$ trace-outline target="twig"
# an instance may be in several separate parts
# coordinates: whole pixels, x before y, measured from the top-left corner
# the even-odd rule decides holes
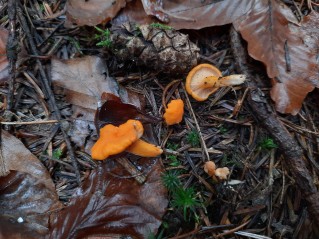
[[[305,198],[309,205],[308,209],[313,218],[319,226],[319,194],[308,169],[306,166],[303,153],[300,147],[284,126],[273,110],[270,106],[266,98],[259,88],[254,80],[257,77],[253,77],[248,67],[247,58],[247,54],[243,46],[239,33],[232,27],[230,35],[231,35],[231,45],[236,61],[237,68],[246,75],[247,79],[246,84],[252,89],[248,98],[249,104],[257,120],[267,129],[271,136],[278,143],[279,147],[283,154],[286,161],[289,162],[289,169],[293,176],[299,188],[304,192]],[[258,99],[260,100],[253,100]]]
[[[237,227],[223,233],[219,234],[216,236],[215,237],[215,238],[219,238],[224,236],[232,234],[239,230],[245,226],[250,222],[250,220],[242,224]]]
[[[210,158],[207,147],[202,134],[195,114],[191,105],[191,103],[189,99],[188,94],[187,95],[186,90],[184,85],[182,82],[182,87],[185,95],[186,101],[187,104],[193,118],[196,126],[197,131],[199,135],[202,147],[207,161],[211,159]]]
[[[15,122],[0,122],[0,124],[7,125],[27,125],[42,124],[50,124],[59,123],[59,121],[57,120],[43,120],[39,121],[31,121],[21,122],[23,121]]]
[[[9,0],[8,3],[8,16],[10,28],[9,31],[9,35],[6,48],[7,57],[9,62],[9,72],[10,76],[9,83],[9,90],[7,96],[7,110],[11,110],[13,106],[14,87],[16,70],[17,50],[18,43],[16,37],[16,0]]]
[[[41,77],[41,82],[44,93],[48,99],[49,101],[49,106],[51,111],[54,115],[57,120],[60,121],[61,119],[61,114],[58,107],[57,107],[53,92],[49,83],[48,77],[47,77],[41,62],[40,59],[36,59],[37,64],[38,64]],[[22,11],[22,7],[18,5],[17,11],[20,22],[21,25],[26,35],[30,45],[30,47],[32,54],[38,56],[39,54],[35,44],[34,39],[27,24],[26,19],[23,14]],[[67,133],[60,123],[59,121],[61,131],[68,149],[69,154],[72,162],[72,166],[74,167],[76,178],[79,185],[81,184],[81,180],[80,173],[71,142]]]

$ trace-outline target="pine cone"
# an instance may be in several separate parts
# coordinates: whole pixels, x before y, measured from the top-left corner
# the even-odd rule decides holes
[[[120,27],[111,31],[110,39],[112,43],[112,47],[110,49],[117,58],[123,61],[132,61],[141,66],[146,66],[164,73],[177,74],[182,74],[186,73],[197,64],[199,56],[199,48],[189,40],[188,36],[177,31],[167,26],[157,24],[145,25],[141,25],[139,26],[133,23],[126,23]]]

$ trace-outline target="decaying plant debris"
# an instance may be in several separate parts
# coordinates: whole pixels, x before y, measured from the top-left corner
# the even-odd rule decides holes
[[[0,86],[2,137],[0,160],[0,237],[31,238],[80,238],[94,236],[152,238],[318,238],[318,185],[319,125],[318,90],[309,93],[317,84],[313,47],[319,46],[314,22],[318,17],[318,3],[307,1],[248,0],[236,5],[235,1],[211,1],[178,5],[170,1],[118,1],[113,5],[103,5],[105,1],[95,0],[83,1],[22,1],[8,0],[0,2],[0,53],[7,53],[0,60],[0,77],[5,83]],[[99,129],[109,123],[119,125],[130,119],[142,120],[144,129],[143,140],[161,146],[164,152],[161,157],[145,158],[125,152],[102,161],[91,160],[91,148],[99,136]],[[199,63],[212,63],[225,75],[244,74],[248,81],[243,85],[220,88],[205,101],[199,102],[186,92],[185,79],[190,70]],[[183,101],[183,119],[177,124],[167,125],[162,118],[167,104],[176,99]],[[276,40],[265,47],[274,47],[269,53],[275,61],[270,63],[260,57],[264,52],[251,41],[268,43],[267,36]],[[203,166],[209,160],[214,161],[216,168],[230,169],[222,178],[208,175]],[[283,90],[272,93],[268,77],[278,80],[287,74],[290,81],[278,81]],[[249,35],[260,18],[266,34],[259,39],[259,32]],[[278,30],[300,34],[288,36],[277,56],[273,51],[280,47],[286,33],[282,32],[281,38],[277,40]],[[205,6],[207,10],[220,9],[211,14],[192,22]],[[296,59],[303,59],[303,65],[293,68]],[[273,23],[266,22],[268,13],[274,18]],[[233,22],[233,26],[209,27]],[[291,83],[301,76],[302,80],[292,87]],[[296,115],[277,114],[276,109],[282,112],[289,112]],[[78,17],[88,10],[92,11],[82,19]],[[280,71],[273,74],[274,62]],[[150,15],[164,21],[158,24]],[[304,38],[303,33],[308,33],[311,39]],[[307,75],[299,73],[308,68]],[[257,63],[248,54],[264,64]],[[93,14],[100,9],[103,14]],[[201,30],[176,30],[184,28]],[[238,33],[248,42],[248,47]],[[306,81],[306,89],[300,87]],[[276,100],[280,95],[287,97]],[[296,51],[301,55],[295,58]]]

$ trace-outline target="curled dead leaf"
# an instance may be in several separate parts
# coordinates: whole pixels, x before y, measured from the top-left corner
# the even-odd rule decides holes
[[[68,0],[66,6],[66,13],[67,19],[65,24],[66,28],[72,26],[72,23],[76,24],[80,26],[86,25],[93,26],[97,25],[103,22],[107,22],[113,18],[117,14],[121,8],[125,7],[126,3],[126,0],[107,1],[103,0]]]
[[[318,22],[318,13],[312,13],[301,22],[301,26],[297,25],[295,16],[289,8],[285,5],[276,0],[267,1],[263,0],[261,1],[256,1],[254,5],[248,13],[240,19],[234,23],[235,28],[240,32],[242,36],[248,43],[248,49],[249,55],[265,64],[269,78],[272,78],[273,87],[271,91],[271,98],[275,101],[277,110],[282,113],[290,113],[294,115],[298,113],[307,94],[319,85],[319,66],[316,58],[318,53],[318,28],[314,26],[314,22]],[[312,31],[313,36],[317,36],[312,38],[310,32]]]

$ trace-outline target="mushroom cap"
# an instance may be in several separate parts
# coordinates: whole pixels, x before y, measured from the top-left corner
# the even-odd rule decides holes
[[[194,99],[198,101],[202,101],[206,100],[209,96],[210,95],[215,92],[218,88],[214,87],[214,84],[210,84],[208,85],[206,81],[205,82],[207,76],[208,77],[215,76],[214,80],[217,82],[220,77],[222,77],[222,74],[219,69],[218,70],[215,66],[208,64],[200,64],[193,68],[189,73],[186,79],[186,90]]]
[[[142,136],[144,131],[143,126],[141,122],[137,120],[128,120],[127,122],[117,127],[113,125],[109,124],[100,129],[100,137],[94,145],[91,150],[92,158],[98,160],[103,160],[109,157],[109,156],[118,154],[124,151],[128,147]]]
[[[143,157],[155,157],[160,155],[163,151],[160,147],[149,143],[141,139],[139,139],[136,141],[126,149],[127,152]]]
[[[184,112],[184,102],[180,99],[175,99],[177,100],[172,100],[167,106],[167,108],[163,116],[167,125],[171,125],[180,123],[182,121]]]
[[[228,175],[229,175],[230,171],[229,172],[229,168],[225,167],[221,168],[217,168],[215,171],[215,177],[216,175],[219,179],[223,180],[226,180]]]
[[[216,167],[215,163],[212,161],[207,161],[204,165],[204,170],[208,175],[213,176],[215,175],[215,171]]]

